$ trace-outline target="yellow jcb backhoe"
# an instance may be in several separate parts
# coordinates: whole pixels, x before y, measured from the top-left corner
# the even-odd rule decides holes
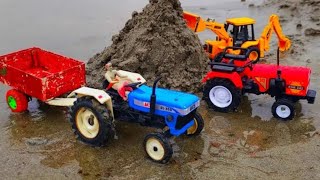
[[[247,48],[249,49],[249,59],[253,61],[258,61],[260,57],[264,57],[264,52],[269,50],[269,45],[271,37],[272,31],[274,31],[278,37],[278,44],[280,51],[285,51],[289,49],[291,45],[290,41],[282,32],[281,26],[277,15],[272,14],[269,19],[269,23],[265,27],[262,33],[260,38],[256,39],[255,37],[254,26],[255,20],[247,17],[233,18],[227,19],[225,24],[219,23],[211,19],[205,20],[199,16],[188,12],[184,12],[184,18],[186,21],[188,27],[195,32],[200,32],[208,29],[214,32],[217,36],[216,40],[206,40],[204,47],[209,56],[210,60],[221,61],[222,57],[222,53],[226,47],[232,46],[236,47]],[[230,49],[227,53],[237,54],[241,54],[241,50],[234,50]]]

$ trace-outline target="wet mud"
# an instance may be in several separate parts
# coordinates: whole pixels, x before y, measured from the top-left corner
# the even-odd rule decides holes
[[[90,147],[76,140],[70,126],[65,117],[65,109],[45,106],[41,105],[35,100],[29,103],[29,112],[21,114],[13,114],[8,109],[3,95],[10,88],[0,85],[0,149],[0,174],[3,179],[23,178],[30,179],[40,178],[45,179],[320,179],[320,137],[319,132],[320,126],[319,97],[313,106],[303,101],[296,104],[296,116],[293,120],[284,122],[273,118],[270,110],[274,100],[266,95],[245,95],[237,112],[227,114],[214,112],[202,101],[199,110],[205,120],[205,127],[203,132],[199,137],[191,138],[183,136],[173,140],[175,153],[173,158],[168,164],[164,165],[154,163],[147,158],[143,151],[142,142],[145,135],[156,130],[133,124],[121,123],[116,124],[118,139],[113,140],[108,146],[101,148]],[[280,63],[289,65],[312,66],[311,88],[318,90],[320,82],[319,76],[320,70],[319,52],[315,51],[319,46],[320,37],[316,35],[309,36],[304,33],[310,28],[319,29],[317,18],[319,3],[315,1],[308,1],[286,0],[279,3],[272,1],[261,3],[254,1],[233,1],[211,5],[190,5],[186,2],[182,2],[183,7],[187,10],[209,17],[216,16],[222,20],[231,16],[238,16],[244,13],[257,19],[257,29],[259,33],[267,21],[266,14],[276,13],[281,16],[283,29],[292,41],[292,47],[289,52],[282,54]],[[272,39],[271,49],[264,59],[264,63],[275,63],[276,38]],[[213,37],[209,31],[208,38]]]

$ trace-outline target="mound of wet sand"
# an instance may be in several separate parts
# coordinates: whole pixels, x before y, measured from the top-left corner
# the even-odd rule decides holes
[[[135,12],[132,13],[132,18],[126,22],[125,27],[121,30],[119,34],[112,37],[113,44],[91,58],[87,65],[87,81],[89,86],[100,88],[103,80],[104,66],[108,61],[114,64],[112,65],[118,69],[141,73],[150,85],[157,76],[162,76],[161,87],[177,89],[185,91],[195,92],[199,90],[201,78],[205,75],[207,64],[207,57],[201,46],[199,39],[193,32],[188,29],[182,16],[183,12],[179,0],[150,0],[149,4],[145,7],[141,13]]]

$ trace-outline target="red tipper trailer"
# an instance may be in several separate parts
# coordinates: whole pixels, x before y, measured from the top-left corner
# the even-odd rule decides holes
[[[60,96],[66,93],[74,90],[84,85],[85,85],[85,64],[77,60],[63,56],[34,47],[5,55],[0,56],[0,82],[12,87],[16,91],[24,94],[30,97],[34,97],[42,101],[46,101]],[[13,110],[8,99],[8,91],[7,96],[7,100],[10,107]],[[19,97],[14,97],[16,101],[19,101]],[[13,107],[15,106],[13,101]]]

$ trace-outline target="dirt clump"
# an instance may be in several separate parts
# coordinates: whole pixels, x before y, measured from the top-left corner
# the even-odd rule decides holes
[[[320,29],[307,28],[305,31],[305,35],[308,36],[320,36]]]
[[[107,62],[113,63],[113,66],[119,69],[140,73],[151,84],[154,79],[158,76],[162,76],[161,86],[186,91],[195,92],[199,90],[201,78],[204,76],[207,68],[207,57],[197,36],[192,31],[188,29],[183,18],[183,12],[179,0],[150,0],[141,13],[135,12],[132,13],[132,18],[127,21],[124,27],[119,34],[112,37],[112,45],[108,47],[90,59],[87,65],[87,77],[88,85],[93,87],[100,88],[103,80],[104,66]]]

